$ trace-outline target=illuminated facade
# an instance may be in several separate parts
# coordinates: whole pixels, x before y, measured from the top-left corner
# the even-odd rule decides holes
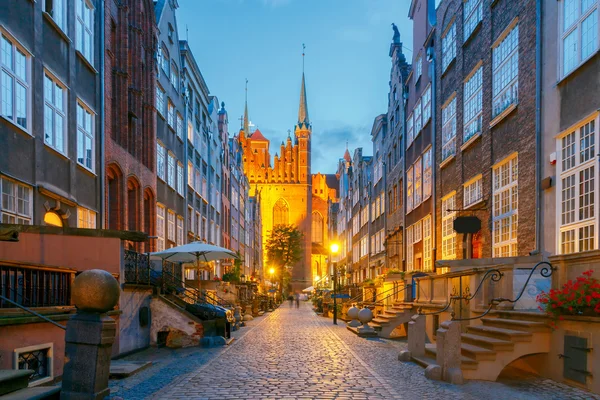
[[[280,224],[291,224],[299,227],[304,235],[304,257],[297,265],[291,266],[292,284],[294,290],[302,289],[312,284],[313,277],[317,275],[327,261],[328,236],[327,231],[328,218],[327,205],[329,199],[335,198],[336,175],[311,174],[311,143],[312,127],[309,119],[304,74],[302,78],[298,119],[292,138],[290,131],[286,143],[282,142],[279,150],[275,155],[271,164],[270,142],[257,128],[251,135],[247,103],[245,110],[243,126],[238,135],[238,140],[243,151],[244,170],[250,184],[250,197],[260,194],[261,204],[263,250],[273,226]]]

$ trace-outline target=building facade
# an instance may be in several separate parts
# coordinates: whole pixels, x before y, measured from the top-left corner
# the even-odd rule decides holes
[[[387,155],[392,156],[391,152],[386,152],[383,146],[385,138],[388,134],[387,114],[381,114],[375,118],[371,132],[371,137],[373,144],[372,178],[369,182],[368,194],[369,198],[369,235],[370,239],[369,250],[369,276],[375,276],[380,275],[389,267],[386,263],[385,250],[385,241],[387,220],[385,211],[386,207],[386,182],[387,178],[386,169],[387,163],[392,161],[386,159]]]
[[[0,188],[0,223],[89,228],[101,228],[104,213],[103,192],[104,164],[103,145],[104,103],[102,77],[98,70],[102,71],[104,40],[102,36],[103,11],[96,8],[102,3],[94,1],[74,1],[74,7],[67,7],[66,2],[3,2],[0,6],[0,46],[2,50],[0,61],[2,76],[0,95]]]
[[[148,0],[131,0],[123,4],[112,1],[105,1],[105,19],[104,23],[105,43],[104,49],[105,131],[105,165],[106,181],[104,186],[106,207],[105,226],[109,229],[143,231],[153,236],[156,231],[156,111],[155,105],[156,69],[155,55],[156,51],[156,29],[153,3]],[[135,248],[140,251],[147,251],[149,247],[144,244],[135,244]],[[150,241],[150,249],[156,249],[156,245]],[[129,29],[135,25],[140,29]]]

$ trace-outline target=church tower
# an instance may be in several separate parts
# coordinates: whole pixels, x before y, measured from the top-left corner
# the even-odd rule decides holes
[[[300,100],[297,125],[295,127],[295,134],[298,144],[298,182],[307,184],[311,184],[311,137],[312,129],[309,118],[308,111],[304,71],[302,77],[300,96]]]

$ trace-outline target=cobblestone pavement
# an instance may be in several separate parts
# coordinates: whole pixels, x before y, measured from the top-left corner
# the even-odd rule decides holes
[[[457,386],[426,380],[422,368],[412,363],[397,362],[398,352],[406,347],[406,343],[381,339],[362,339],[345,329],[343,322],[338,326],[332,326],[331,320],[316,316],[306,303],[299,309],[291,309],[284,305],[271,314],[251,322],[248,327],[234,333],[239,339],[226,348],[205,350],[196,348],[177,350],[160,349],[155,357],[160,360],[156,365],[122,381],[111,381],[112,395],[127,399],[332,399],[478,399],[482,398],[509,399],[600,399],[600,397],[548,380],[537,378],[516,381],[490,382],[469,381],[465,385]]]

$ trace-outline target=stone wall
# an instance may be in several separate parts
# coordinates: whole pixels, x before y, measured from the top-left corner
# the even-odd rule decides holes
[[[158,332],[172,330],[181,332],[187,336],[182,340],[183,344],[177,347],[187,347],[187,345],[197,345],[203,336],[203,326],[201,321],[192,315],[182,310],[162,297],[153,297],[150,301],[151,316],[150,341],[152,345],[157,345]]]
[[[151,313],[147,326],[141,326],[140,317],[140,310],[144,307],[150,308],[152,289],[131,289],[126,287],[121,292],[119,303],[119,307],[122,312],[120,317],[119,342],[119,354],[127,353],[150,346],[150,334],[151,322],[153,317]]]

